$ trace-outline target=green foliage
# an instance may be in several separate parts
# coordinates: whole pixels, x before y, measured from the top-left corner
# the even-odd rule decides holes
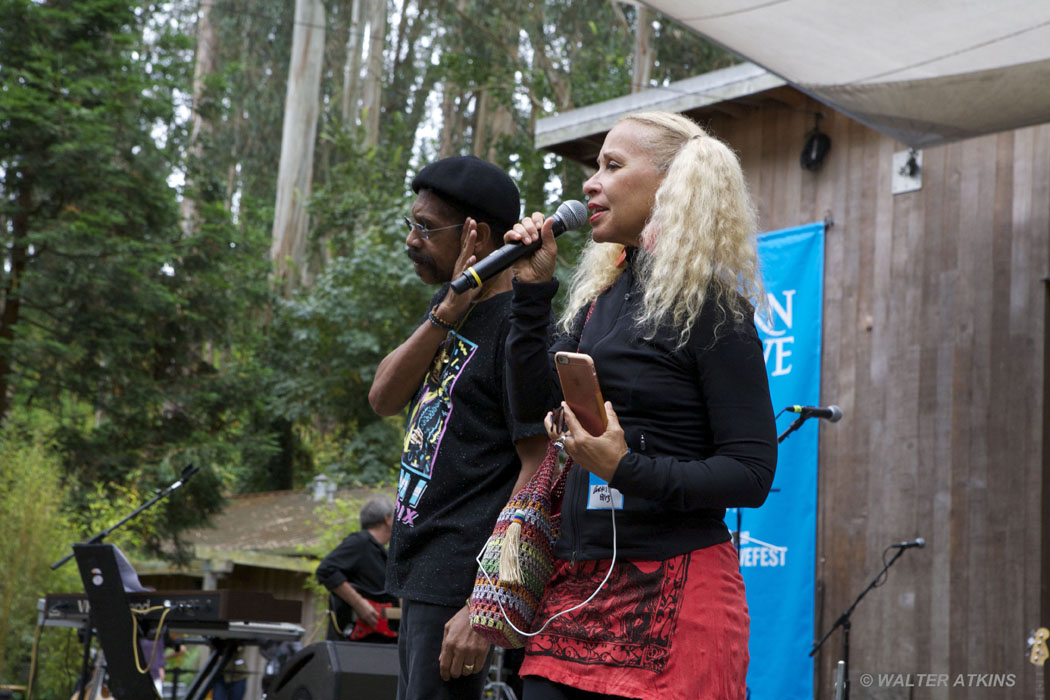
[[[655,53],[654,67],[651,78],[654,84],[660,85],[692,77],[735,64],[740,60],[733,54],[713,44],[701,39],[684,27],[665,18],[661,18],[654,33],[653,42]]]
[[[27,684],[32,662],[36,662],[33,685],[35,698],[69,698],[82,652],[73,630],[50,628],[36,629],[36,600],[49,593],[83,591],[74,560],[52,571],[50,565],[70,553],[70,545],[113,526],[155,494],[140,492],[137,474],[118,482],[99,484],[78,499],[73,498],[67,485],[59,447],[54,438],[55,421],[42,411],[20,413],[0,430],[0,517],[0,553],[4,574],[0,579],[0,684]],[[160,522],[170,514],[157,505],[112,532],[106,539],[134,557],[165,526]],[[183,489],[170,496],[176,511],[187,502]],[[74,508],[70,504],[77,499],[80,505]]]
[[[588,2],[585,9],[572,0],[548,0],[545,4],[545,38],[556,54],[564,57],[564,75],[570,81],[574,106],[584,106],[621,96],[630,92],[632,66],[629,60],[633,50],[633,33],[617,21],[612,2]]]
[[[353,483],[372,484],[380,484],[395,481],[403,446],[405,420],[401,417],[392,417],[370,422],[350,437],[345,446],[340,468],[335,473],[343,475],[344,481],[349,480]]]
[[[344,123],[335,108],[342,89],[338,72],[327,73],[321,86],[329,106],[322,115],[321,160],[311,204],[313,259],[326,261],[313,286],[276,306],[270,332],[271,410],[296,426],[295,431],[314,458],[314,469],[330,472],[344,483],[374,483],[393,475],[401,448],[403,418],[382,420],[373,415],[366,399],[377,361],[407,337],[417,323],[431,291],[420,286],[401,254],[403,235],[399,218],[409,209],[412,196],[405,187],[413,161],[418,169],[438,151],[436,141],[418,140],[419,112],[431,85],[460,106],[466,131],[450,135],[459,152],[495,152],[494,160],[514,173],[523,195],[524,211],[550,211],[562,198],[579,198],[586,171],[579,166],[533,148],[533,121],[554,106],[554,79],[566,82],[574,104],[583,105],[626,94],[631,83],[634,9],[628,7],[620,19],[611,3],[556,0],[532,3],[403,2],[403,14],[389,27],[382,118],[378,145],[365,149],[363,130]],[[668,21],[659,23],[655,40],[660,56],[688,55],[694,68],[711,52],[710,46]],[[493,144],[478,143],[485,131],[475,123],[483,94],[491,112],[501,106],[512,114],[512,129]],[[559,277],[567,279],[587,237],[583,232],[560,239]],[[680,78],[669,58],[652,72],[656,82]],[[342,28],[342,4],[330,3],[329,20]],[[554,62],[554,75],[535,58],[541,47]],[[346,58],[329,45],[330,62]]]
[[[207,88],[198,107],[208,127],[202,132],[200,162],[190,168],[190,180],[213,180],[225,200],[227,208],[233,208],[232,196],[235,191],[241,199],[241,222],[249,228],[259,226],[269,235],[273,212],[267,212],[273,204],[280,151],[283,115],[295,3],[282,0],[223,0],[208,3],[209,17],[218,38],[213,48],[217,71],[206,77]],[[185,15],[182,32],[192,36],[199,3],[183,1]]]
[[[417,281],[403,257],[401,217],[411,205],[407,178],[439,151],[441,120],[433,108],[452,98],[459,125],[446,141],[457,153],[481,152],[511,171],[519,183],[526,211],[549,211],[563,198],[579,198],[585,168],[533,148],[533,126],[567,95],[576,107],[625,94],[632,70],[634,8],[597,0],[516,2],[405,0],[389,15],[383,68],[381,129],[375,147],[363,148],[363,132],[341,114],[346,47],[352,32],[349,0],[327,0],[325,68],[311,210],[310,271],[316,281],[291,299],[276,301],[268,285],[270,240],[294,7],[283,0],[231,0],[206,5],[215,33],[214,66],[193,106],[204,120],[193,144],[180,108],[190,96],[199,4],[183,0],[157,5],[129,0],[6,0],[0,4],[0,365],[0,423],[39,410],[51,416],[49,432],[79,524],[115,517],[173,480],[189,462],[203,468],[171,504],[161,504],[128,535],[153,550],[219,508],[223,492],[300,487],[317,471],[329,471],[345,483],[376,483],[391,478],[400,451],[402,418],[379,419],[366,402],[377,362],[413,330],[432,292]],[[667,82],[728,63],[731,58],[663,19],[655,29],[653,82]],[[559,276],[566,278],[587,234],[563,237]],[[486,115],[509,114],[504,126],[477,124]],[[180,218],[180,196],[193,202],[192,221]]]
[[[184,492],[186,507],[158,506],[158,515],[137,535],[153,548],[220,507],[223,480],[235,479],[244,454],[264,454],[276,448],[266,423],[251,420],[264,402],[254,348],[266,300],[268,229],[236,225],[223,202],[225,187],[205,179],[192,185],[198,203],[196,225],[188,232],[180,226],[177,193],[166,180],[181,164],[182,129],[175,117],[175,93],[189,80],[185,38],[168,33],[166,22],[146,29],[152,15],[128,0],[84,0],[46,3],[12,0],[0,6],[0,88],[4,97],[0,138],[0,211],[3,264],[0,282],[0,420],[37,408],[54,415],[56,447],[69,477],[70,497],[81,513],[112,495],[109,484],[125,484],[127,501],[171,482],[191,461],[204,469]]]
[[[332,146],[334,164],[325,183],[316,190],[311,209],[314,222],[315,245],[322,246],[329,262],[312,287],[276,303],[268,332],[267,361],[272,371],[267,387],[270,411],[295,425],[302,441],[313,449],[314,469],[328,473],[343,483],[380,483],[395,478],[401,447],[403,420],[376,417],[366,399],[379,360],[412,333],[432,293],[418,281],[404,255],[403,217],[411,205],[403,178],[403,148],[397,143],[364,149],[355,130],[332,128],[324,136]],[[310,476],[303,472],[299,486]]]
[[[273,381],[270,387],[271,409],[290,421],[310,425],[315,417],[324,417],[326,432],[344,448],[329,451],[326,462],[316,465],[348,482],[374,483],[392,478],[400,454],[401,426],[375,416],[366,398],[379,360],[414,329],[432,292],[419,283],[404,259],[400,221],[401,209],[377,215],[379,222],[346,237],[347,254],[333,259],[313,287],[277,304],[270,333]]]
[[[49,565],[69,552],[69,544],[81,538],[62,508],[65,494],[61,464],[46,428],[46,419],[35,418],[31,420],[12,421],[0,431],[0,506],[0,560],[3,564],[3,574],[0,578],[0,684],[24,685],[27,681],[36,620],[36,600],[49,592],[72,591],[80,588],[75,565],[69,564],[52,572]],[[43,668],[38,673],[38,684],[44,692],[35,693],[35,697],[45,697],[61,688],[68,690],[52,672],[68,660],[60,651],[66,640],[59,640],[63,635],[41,635],[40,662]]]
[[[322,558],[339,545],[346,536],[360,530],[360,510],[371,495],[351,496],[334,500],[329,508],[319,510],[322,538],[315,554]]]

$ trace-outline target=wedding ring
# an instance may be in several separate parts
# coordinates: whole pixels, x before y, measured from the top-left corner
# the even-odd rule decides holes
[[[567,433],[563,433],[555,440],[551,443],[559,450],[564,449],[564,441],[566,437]]]
[[[468,664],[463,666],[463,669],[469,673],[473,671],[475,667],[474,664]]]

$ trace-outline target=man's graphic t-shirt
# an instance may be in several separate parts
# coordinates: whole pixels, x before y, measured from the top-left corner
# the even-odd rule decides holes
[[[475,558],[487,539],[519,473],[520,463],[514,444],[517,440],[544,432],[541,424],[517,424],[511,417],[505,387],[505,340],[509,330],[510,291],[477,303],[459,327],[451,332],[412,402],[404,440],[387,577],[388,592],[399,597],[436,604],[461,606],[472,590],[477,567]],[[430,305],[439,303],[446,293],[447,285],[435,295]]]

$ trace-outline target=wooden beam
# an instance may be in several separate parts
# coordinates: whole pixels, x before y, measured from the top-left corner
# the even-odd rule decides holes
[[[177,565],[171,562],[159,560],[134,561],[134,567],[139,575],[181,575],[193,577],[204,577],[206,573],[230,573],[234,566],[248,566],[276,570],[313,573],[318,565],[317,559],[299,555],[290,556],[246,550],[233,550],[199,545],[194,547],[194,557],[187,565]]]
[[[198,559],[219,562],[230,562],[234,565],[250,566],[269,569],[312,573],[316,568],[318,563],[315,559],[299,556],[285,556],[249,551],[244,551],[221,549],[211,547],[197,546],[194,553]]]
[[[734,66],[662,86],[573,110],[539,120],[536,127],[535,144],[537,148],[559,152],[558,146],[572,141],[604,135],[619,119],[627,114],[643,110],[660,110],[685,112],[764,92],[787,85],[784,80],[753,64],[743,63]]]

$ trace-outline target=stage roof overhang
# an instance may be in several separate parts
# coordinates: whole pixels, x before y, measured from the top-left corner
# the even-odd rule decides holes
[[[791,103],[806,100],[782,79],[751,63],[744,63],[721,70],[569,111],[538,120],[535,132],[535,146],[588,165],[594,165],[606,133],[625,114],[645,110],[664,110],[684,113],[702,120],[705,114],[718,111],[737,116],[766,101],[771,100],[795,106]]]
[[[923,147],[1050,121],[1050,0],[919,2],[912,0],[758,0],[646,0],[647,5],[765,69],[812,97],[910,146]]]

